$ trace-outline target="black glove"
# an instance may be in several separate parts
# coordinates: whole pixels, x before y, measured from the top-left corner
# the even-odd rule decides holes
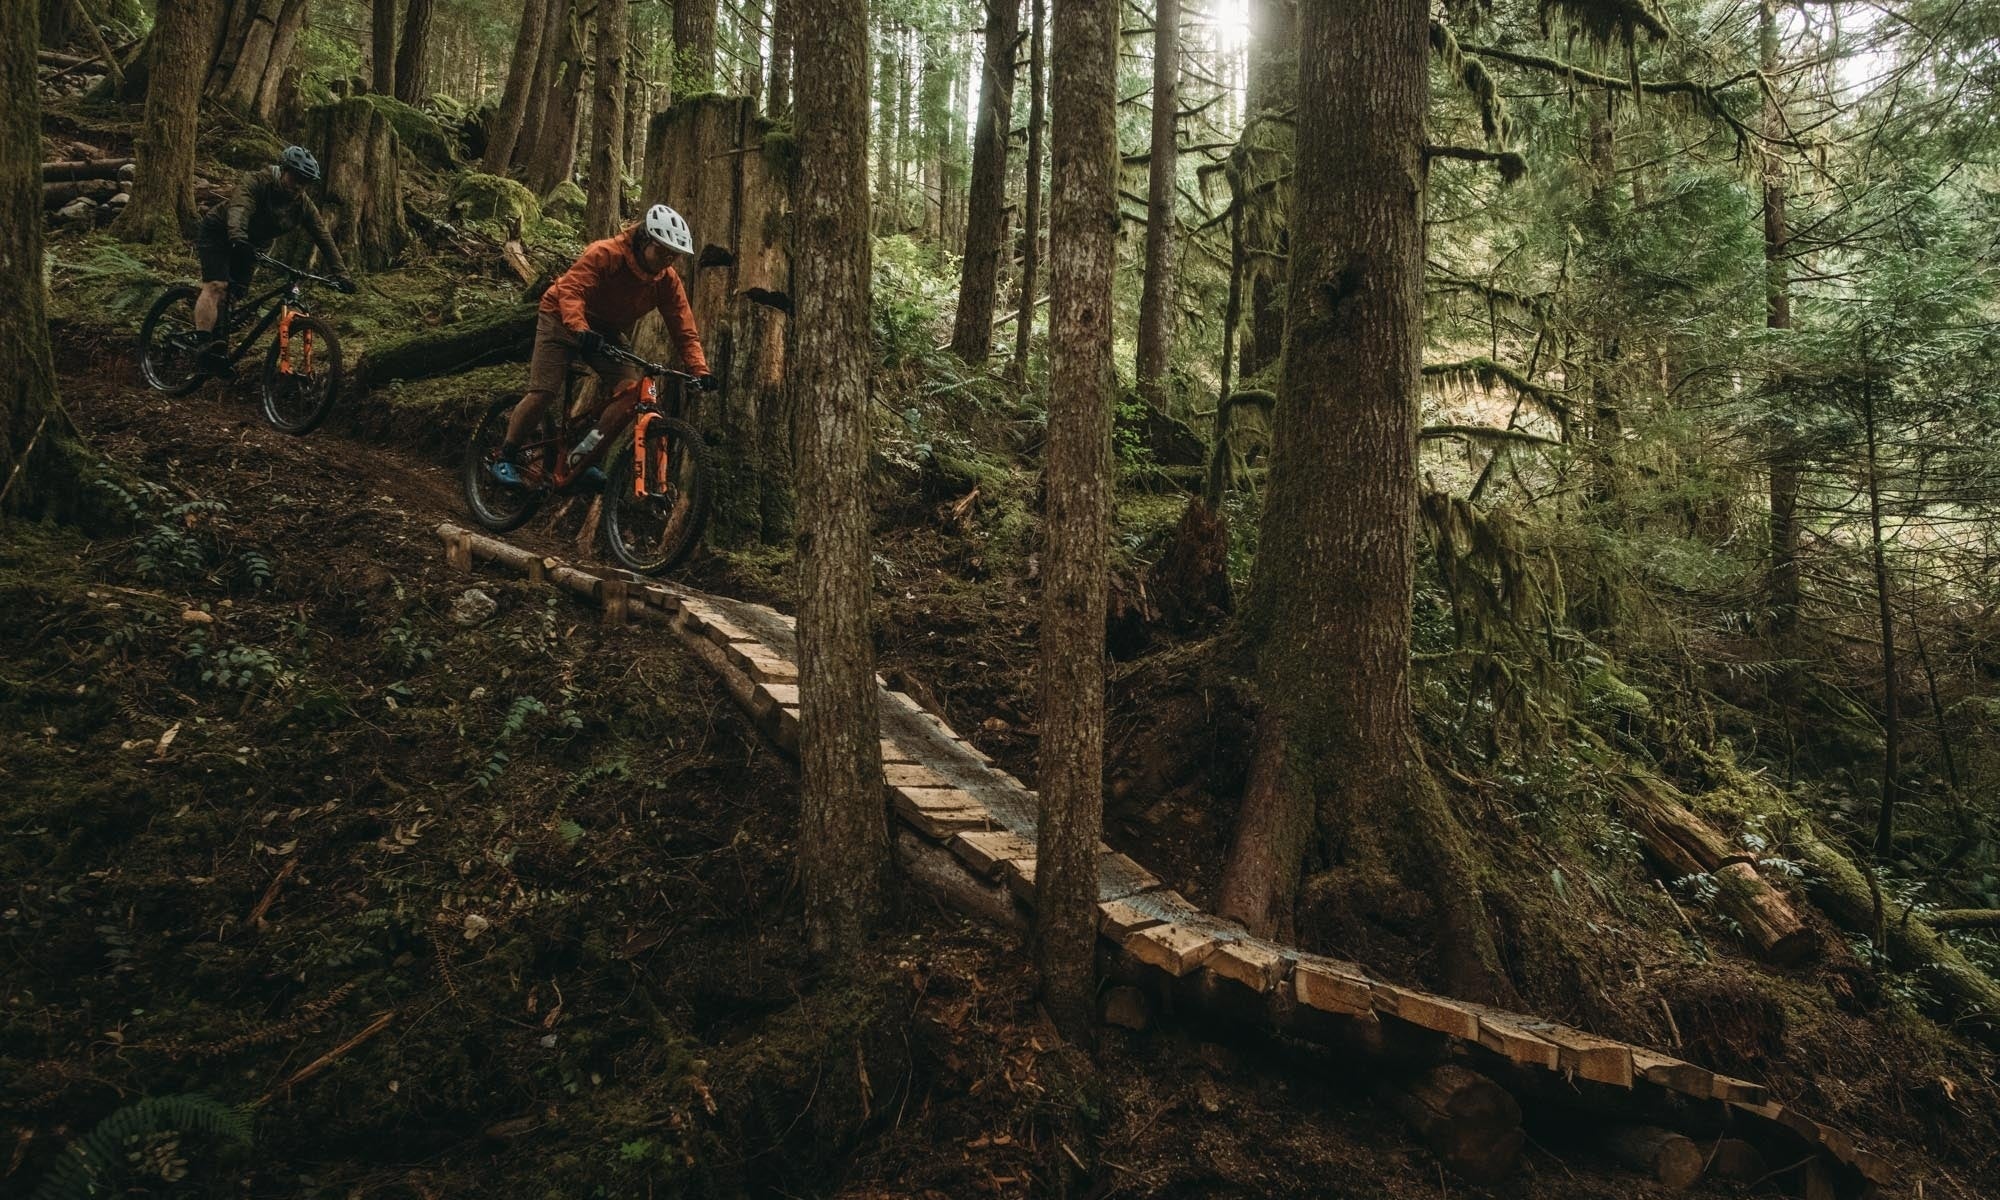
[[[334,287],[344,295],[354,295],[359,291],[358,286],[351,277],[344,275],[335,278]]]
[[[714,392],[719,390],[721,386],[720,381],[712,374],[705,373],[695,377],[694,384],[697,389],[704,392]]]
[[[232,234],[229,240],[230,248],[239,252],[250,249],[251,243],[247,236]]]
[[[605,337],[596,330],[587,328],[576,335],[576,345],[579,352],[586,356],[595,355],[602,351],[606,343]]]

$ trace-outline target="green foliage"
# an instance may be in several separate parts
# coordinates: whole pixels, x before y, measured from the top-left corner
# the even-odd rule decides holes
[[[178,1157],[179,1135],[201,1134],[244,1147],[252,1140],[252,1118],[249,1108],[225,1104],[201,1093],[149,1097],[118,1109],[65,1149],[63,1155],[33,1193],[35,1200],[79,1200],[112,1194],[119,1179],[150,1177],[168,1185],[179,1181],[185,1174],[187,1164]]]

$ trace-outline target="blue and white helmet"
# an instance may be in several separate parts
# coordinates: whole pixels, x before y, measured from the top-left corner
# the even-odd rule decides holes
[[[678,253],[693,254],[691,231],[685,219],[672,208],[663,204],[656,204],[648,210],[642,224],[645,234],[658,243]]]
[[[283,151],[276,165],[283,170],[289,170],[307,182],[318,182],[321,178],[321,169],[314,155],[303,147],[293,144]]]

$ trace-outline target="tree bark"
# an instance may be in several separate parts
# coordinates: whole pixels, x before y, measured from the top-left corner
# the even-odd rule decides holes
[[[201,92],[209,60],[210,39],[216,16],[216,0],[160,0],[153,36],[158,59],[150,77],[142,126],[135,149],[137,167],[130,199],[117,225],[120,238],[132,242],[152,242],[181,237],[191,230],[195,219],[193,188],[196,133]]]
[[[1147,229],[1136,357],[1136,377],[1139,390],[1154,406],[1167,411],[1165,379],[1174,339],[1174,284],[1176,179],[1178,171],[1177,133],[1180,0],[1156,0]]]
[[[514,148],[511,165],[525,177],[530,170],[541,143],[542,134],[555,107],[552,98],[561,71],[564,51],[569,42],[572,13],[572,0],[548,0],[539,51],[523,113],[523,123]]]
[[[1878,618],[1880,655],[1883,674],[1883,756],[1878,813],[1873,849],[1877,861],[1885,860],[1893,849],[1894,823],[1900,788],[1900,752],[1901,728],[1898,654],[1894,627],[1891,578],[1886,556],[1879,447],[1880,437],[1874,390],[1873,367],[1864,333],[1860,398],[1865,448],[1865,484],[1869,505],[1870,557]]]
[[[1087,1037],[1093,1009],[1098,845],[1102,820],[1103,696],[1111,467],[1112,330],[1117,198],[1116,72],[1120,6],[1113,0],[1056,0],[1054,33],[1051,228],[1050,387],[1044,473],[1045,505],[1040,644],[1040,816],[1037,851],[1035,956],[1045,1006],[1062,1035],[1081,1044]]]
[[[629,24],[628,0],[596,0],[597,56],[592,113],[594,136],[588,176],[589,188],[583,229],[587,238],[602,238],[616,231],[621,223],[622,191],[624,173],[625,101]]]
[[[788,114],[791,106],[793,60],[798,0],[774,0],[771,24],[771,52],[766,99],[766,114],[778,119]],[[884,88],[878,88],[878,94],[885,97],[890,93]]]
[[[306,27],[309,13],[307,0],[288,0],[280,16],[270,52],[257,87],[256,95],[250,103],[250,112],[254,119],[268,126],[285,127],[279,117],[281,112],[296,111],[297,76],[294,63],[298,42]]]
[[[894,151],[897,141],[894,112],[886,101],[893,93],[899,73],[894,32],[882,38],[877,64],[876,93],[883,101],[879,106],[876,141],[876,181],[874,193],[874,226],[876,233],[886,236],[894,231],[896,210],[900,202],[899,178],[894,169],[896,165]]]
[[[372,0],[371,41],[372,54],[370,87],[373,92],[380,95],[391,96],[395,95],[397,15],[396,0]]]
[[[1295,206],[1282,383],[1274,414],[1274,453],[1247,618],[1263,702],[1246,793],[1220,891],[1220,912],[1263,934],[1287,925],[1305,855],[1313,847],[1330,868],[1315,884],[1307,931],[1318,941],[1421,920],[1417,937],[1438,949],[1445,981],[1455,995],[1484,998],[1507,994],[1464,832],[1421,757],[1408,691],[1424,256],[1422,148],[1428,99],[1428,9],[1423,0],[1367,0],[1343,6],[1309,4],[1301,22]]]
[[[1017,386],[1024,386],[1033,328],[1040,259],[1045,76],[1044,35],[1046,0],[1031,0],[1031,16],[1029,68],[1030,92],[1025,171],[1023,241],[1020,298],[1014,353],[1013,374]]]
[[[1801,475],[1796,442],[1782,419],[1774,416],[1769,442],[1769,561],[1766,587],[1772,633],[1783,637],[1796,627],[1800,597],[1797,506]],[[1761,157],[1767,328],[1786,331],[1793,327],[1786,259],[1789,252],[1787,194],[1782,155],[1767,145]],[[1767,79],[1776,81],[1782,62],[1777,16],[1778,0],[1759,0],[1760,65]],[[1775,82],[1765,88],[1762,115],[1765,136],[1774,140],[1786,136],[1784,114],[1775,94]]]
[[[42,265],[44,228],[41,200],[40,90],[36,54],[40,14],[35,4],[0,4],[0,260],[9,266],[0,272],[0,513],[19,515],[69,515],[80,500],[82,452],[59,400],[46,319]]]
[[[548,20],[549,5],[542,0],[530,0],[524,5],[499,109],[488,131],[488,139],[483,159],[483,168],[487,174],[505,175],[513,159],[516,145],[521,136],[532,95],[535,73]]]
[[[1006,163],[1013,105],[1015,48],[1019,36],[1019,0],[987,0],[987,18],[984,33],[984,65],[967,211],[965,245],[951,350],[967,363],[983,365],[992,352],[994,312],[1007,227],[1006,190]]]
[[[803,27],[813,32],[797,44],[799,159],[793,276],[797,308],[790,371],[799,473],[799,589],[800,758],[803,794],[800,851],[810,949],[836,967],[859,949],[882,902],[888,848],[870,625],[871,557],[868,497],[870,330],[870,254],[867,159],[869,62],[866,0],[800,0]]]
[[[577,17],[565,2],[560,25],[551,31],[557,52],[535,147],[527,162],[525,183],[539,196],[546,196],[556,184],[569,178],[573,168],[581,99],[583,58]]]
[[[716,0],[676,0],[673,16],[673,38],[675,53],[674,95],[678,97],[709,91],[714,85],[717,31],[716,26]]]
[[[394,81],[395,97],[408,105],[419,106],[429,98],[429,52],[434,0],[405,0],[406,5],[401,38],[396,54]]]
[[[1286,199],[1294,190],[1280,180],[1291,164],[1293,136],[1281,116],[1299,99],[1298,0],[1250,0],[1250,37],[1245,88],[1246,126],[1244,139],[1256,152],[1249,157],[1254,213],[1246,215],[1246,246],[1255,251],[1250,281],[1250,336],[1239,352],[1239,375],[1248,378],[1279,359],[1285,334],[1287,227],[1297,223],[1286,220]]]
[[[404,215],[399,141],[392,122],[366,98],[352,98],[313,108],[308,112],[305,142],[319,158],[324,178],[322,208],[330,234],[349,267],[383,268],[392,264],[410,239]]]

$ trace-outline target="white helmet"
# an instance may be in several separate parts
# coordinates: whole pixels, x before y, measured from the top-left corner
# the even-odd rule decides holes
[[[651,207],[646,214],[643,223],[644,232],[656,242],[682,254],[693,254],[692,238],[688,224],[680,214],[667,205],[658,204]]]

